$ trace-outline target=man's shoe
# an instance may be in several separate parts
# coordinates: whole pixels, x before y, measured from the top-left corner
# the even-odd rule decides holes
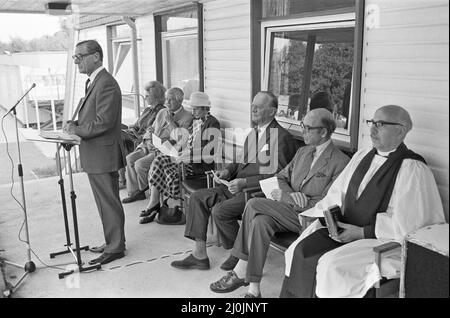
[[[203,259],[199,259],[195,258],[191,253],[189,256],[182,260],[178,261],[173,261],[171,264],[173,267],[181,269],[193,269],[206,270],[210,269],[210,265],[209,258]]]
[[[245,279],[240,279],[236,274],[234,271],[230,271],[223,277],[219,280],[215,282],[210,285],[210,289],[214,292],[219,293],[226,293],[231,292],[242,286],[247,286],[250,284],[245,282]]]
[[[226,271],[230,271],[234,269],[239,260],[240,259],[230,254],[229,258],[223,263],[222,263],[220,267],[221,269]]]
[[[102,245],[90,248],[89,250],[94,253],[103,253],[106,245],[104,244]]]
[[[253,294],[249,292],[247,292],[244,296],[243,298],[262,298],[262,296],[260,292],[256,297],[254,294]]]
[[[117,259],[123,258],[125,256],[124,252],[120,252],[118,253],[104,253],[100,255],[101,256],[97,258],[90,261],[89,260],[89,265],[100,264],[106,264],[111,262]]]
[[[145,200],[146,198],[145,191],[142,191],[138,190],[130,196],[122,200],[122,203],[129,203],[140,200]]]

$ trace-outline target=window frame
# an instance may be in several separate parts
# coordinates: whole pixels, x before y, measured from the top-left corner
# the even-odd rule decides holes
[[[261,70],[261,86],[262,90],[267,90],[269,82],[270,60],[272,47],[271,38],[272,33],[295,30],[304,30],[323,29],[341,27],[354,27],[354,63],[352,71],[352,82],[350,98],[350,103],[349,122],[348,127],[345,131],[341,130],[336,131],[332,137],[336,144],[343,149],[350,152],[356,152],[358,144],[361,76],[362,58],[362,45],[363,9],[364,4],[356,0],[356,4],[354,12],[332,13],[314,12],[312,16],[305,16],[280,18],[264,20],[261,23],[261,32],[260,36],[261,42]],[[278,122],[299,139],[303,138],[301,132],[299,120],[279,117],[277,117]]]
[[[167,69],[165,66],[165,41],[178,37],[178,38],[197,35],[198,44],[198,63],[199,85],[199,91],[204,91],[204,65],[203,58],[204,54],[203,45],[203,5],[200,3],[193,4],[166,11],[154,13],[155,37],[155,49],[156,71],[156,80],[162,83],[167,83]],[[191,11],[193,9],[197,9],[197,16],[198,24],[196,28],[187,28],[175,30],[162,31],[162,17],[166,15],[187,11]]]

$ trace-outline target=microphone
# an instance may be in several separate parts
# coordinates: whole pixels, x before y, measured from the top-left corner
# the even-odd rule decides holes
[[[31,86],[23,95],[16,103],[5,115],[5,116],[11,112],[11,111],[15,111],[16,106],[17,106],[24,97],[36,86],[36,83],[33,83]]]

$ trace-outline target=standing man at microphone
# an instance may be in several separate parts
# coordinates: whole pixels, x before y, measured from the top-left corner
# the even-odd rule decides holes
[[[65,125],[64,130],[70,134],[75,134],[81,138],[80,147],[81,166],[88,176],[102,223],[105,239],[104,245],[91,249],[91,251],[103,253],[98,257],[92,260],[88,264],[106,264],[117,259],[124,257],[125,243],[124,225],[125,221],[124,212],[119,195],[118,170],[125,165],[124,150],[121,141],[121,133],[122,99],[120,87],[112,75],[108,73],[102,65],[103,55],[102,49],[96,40],[88,40],[77,43],[75,50],[74,62],[78,67],[80,73],[88,75],[86,83],[85,97],[80,103],[77,109],[78,113],[78,120]]]

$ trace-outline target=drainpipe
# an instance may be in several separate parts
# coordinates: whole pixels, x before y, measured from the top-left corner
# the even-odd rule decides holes
[[[135,115],[138,119],[140,115],[140,98],[139,100],[140,92],[139,84],[138,67],[137,41],[137,33],[136,26],[134,20],[129,17],[121,17],[125,23],[131,28],[131,47],[132,51],[133,73],[133,77],[134,97]]]

